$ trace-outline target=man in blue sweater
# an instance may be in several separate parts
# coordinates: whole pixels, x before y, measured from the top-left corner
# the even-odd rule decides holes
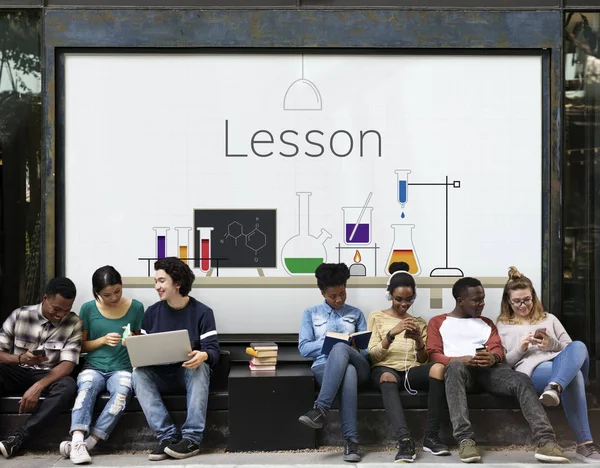
[[[133,372],[133,383],[136,395],[150,427],[156,434],[160,444],[149,456],[149,460],[158,461],[170,457],[182,459],[198,454],[205,426],[211,369],[215,366],[219,358],[219,347],[213,311],[205,305],[188,295],[195,277],[189,266],[176,257],[169,257],[155,261],[155,288],[161,300],[148,308],[144,316],[142,327],[148,334],[185,329],[188,330],[192,347],[189,360],[183,363],[135,368]],[[181,434],[173,423],[161,398],[161,393],[180,392],[184,390],[187,396],[187,418],[181,429]]]

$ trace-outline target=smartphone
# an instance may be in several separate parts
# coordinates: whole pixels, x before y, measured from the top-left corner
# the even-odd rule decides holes
[[[45,349],[41,348],[42,349],[36,349],[32,350],[32,354],[38,356],[46,356],[46,354]]]
[[[476,348],[475,352],[476,351],[477,352],[481,351],[485,351],[488,349],[485,346],[481,347]]]
[[[546,329],[544,328],[540,328],[536,330],[534,334],[534,338],[539,339],[543,339],[546,334]]]

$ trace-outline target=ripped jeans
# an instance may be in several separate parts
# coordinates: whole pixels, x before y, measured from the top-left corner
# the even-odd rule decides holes
[[[90,434],[101,440],[106,440],[116,425],[132,395],[132,388],[131,371],[103,371],[93,368],[86,368],[78,375],[77,382],[78,392],[72,412],[71,434],[75,431],[83,431],[86,435]],[[93,427],[91,427],[92,419],[97,396],[106,390],[110,393],[110,398]]]

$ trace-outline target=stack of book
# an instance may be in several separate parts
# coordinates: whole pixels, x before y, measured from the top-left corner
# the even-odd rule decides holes
[[[277,344],[273,342],[258,342],[256,343],[250,343],[250,347],[246,348],[246,353],[252,357],[249,364],[250,371],[275,371],[277,362],[278,348]]]

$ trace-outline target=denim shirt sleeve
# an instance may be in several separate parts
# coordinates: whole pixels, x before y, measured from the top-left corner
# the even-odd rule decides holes
[[[356,331],[359,332],[366,331],[367,329],[367,323],[363,313],[358,309],[356,309],[357,314],[358,314],[356,326]],[[367,349],[365,349],[359,350],[360,354],[367,358],[369,357],[368,346]]]
[[[303,315],[299,335],[299,343],[298,348],[301,355],[305,357],[317,358],[321,353],[324,337],[316,338],[312,321],[312,312],[310,309],[306,309]]]

